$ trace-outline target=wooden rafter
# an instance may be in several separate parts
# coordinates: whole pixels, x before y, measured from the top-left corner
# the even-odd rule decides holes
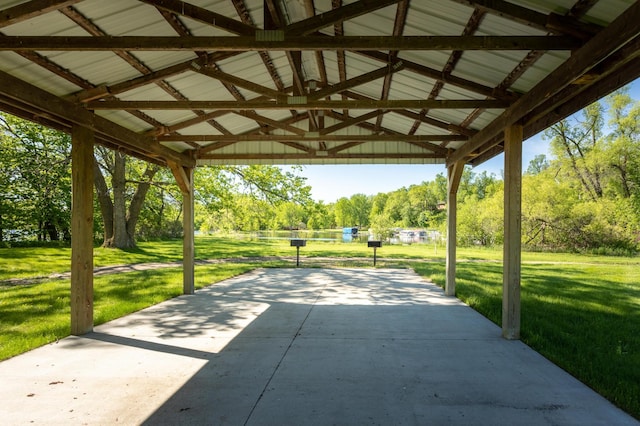
[[[573,36],[580,39],[586,40],[601,30],[602,28],[596,25],[583,23],[571,16],[565,16],[554,13],[546,15],[524,7],[515,4],[500,0],[453,0],[508,19],[542,31]]]
[[[58,10],[76,3],[82,0],[32,0],[25,3],[20,4],[0,11],[0,28],[1,28],[45,14],[52,11]]]

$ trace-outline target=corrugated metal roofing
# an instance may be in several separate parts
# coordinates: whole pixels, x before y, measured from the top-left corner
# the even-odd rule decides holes
[[[253,37],[254,31],[303,22],[326,12],[327,25],[310,29],[303,39],[310,42],[343,36],[376,43],[375,37],[404,36],[496,36],[501,37],[561,35],[570,40],[580,37],[581,44],[598,39],[599,33],[584,32],[583,24],[595,24],[605,28],[630,11],[637,14],[638,4],[632,0],[603,0],[591,2],[528,0],[509,2],[500,1],[398,0],[380,8],[381,1],[342,1],[337,9],[330,0],[266,1],[280,11],[269,19],[264,0],[116,0],[50,1],[55,8],[41,14],[29,12],[29,0],[7,0],[0,2],[0,38],[38,36],[38,40],[12,39],[16,46],[0,49],[0,73],[28,84],[21,91],[33,87],[54,95],[60,102],[96,108],[96,101],[166,101],[166,108],[144,104],[136,110],[98,110],[94,113],[117,126],[139,134],[140,147],[123,142],[123,148],[145,157],[144,144],[154,147],[153,160],[195,161],[199,164],[275,163],[280,164],[441,163],[453,160],[482,161],[500,149],[501,135],[482,138],[473,136],[504,116],[514,101],[545,84],[555,68],[565,66],[572,56],[570,50],[500,49],[429,49],[408,47],[392,52],[382,47],[364,52],[353,49],[326,49],[316,52],[300,45],[301,53],[287,53],[278,42],[283,33],[269,33],[275,40],[261,52],[250,50],[225,53],[225,39],[216,39],[219,49],[102,50],[88,41],[84,47],[69,50],[24,48],[29,42],[45,44],[55,36],[77,37],[92,36],[106,44],[120,37],[157,37],[236,38],[239,31]],[[575,110],[594,96],[588,85],[603,82],[599,94],[615,89],[614,75],[621,72],[620,85],[640,75],[635,51],[639,29],[625,40],[618,40],[611,52],[627,50],[625,59],[610,55],[582,87],[557,87],[552,101],[538,96],[531,106],[535,120],[559,110]],[[76,122],[45,105],[27,105],[12,91],[0,89],[0,108],[67,129]],[[430,100],[445,101],[476,100],[477,106],[452,109],[413,106],[410,102]],[[167,102],[231,101],[231,105],[219,110],[216,105],[178,109]],[[540,131],[538,122],[524,122],[526,132]],[[484,101],[505,100],[504,107],[482,106]],[[379,101],[406,103],[406,107],[387,108]],[[350,99],[351,105],[333,107],[326,103]],[[362,79],[381,70],[376,78],[353,84],[351,79]],[[575,79],[591,69],[595,63],[576,71]],[[114,144],[114,138],[102,133],[98,140]],[[297,88],[296,66],[306,93]],[[368,140],[350,140],[344,136],[369,136]],[[318,89],[327,94],[319,99],[311,98]],[[349,8],[355,5],[362,13],[352,15]],[[574,51],[588,60],[589,52]],[[416,136],[435,138],[427,142]],[[319,108],[311,102],[324,102]]]

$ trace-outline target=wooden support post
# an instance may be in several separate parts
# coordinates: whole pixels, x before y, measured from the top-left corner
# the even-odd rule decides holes
[[[170,162],[169,165],[180,188],[183,196],[183,290],[183,294],[193,294],[195,291],[195,254],[194,235],[195,231],[194,226],[194,194],[193,187],[194,169],[184,167],[180,165]]]
[[[456,232],[457,222],[457,192],[464,168],[464,162],[460,161],[451,165],[448,169],[448,182],[447,205],[447,242],[446,265],[446,272],[445,295],[450,296],[455,296],[456,251],[456,240],[457,236]]]
[[[504,213],[503,294],[502,321],[502,334],[504,338],[512,340],[520,339],[520,314],[521,310],[520,301],[521,257],[521,198],[522,176],[522,153],[523,131],[522,125],[516,124],[505,129],[504,150],[505,160]]]
[[[74,126],[72,130],[72,191],[71,248],[72,252],[71,265],[71,335],[81,335],[92,331],[93,327],[93,170],[94,156],[93,152],[94,138],[93,131],[81,126]]]

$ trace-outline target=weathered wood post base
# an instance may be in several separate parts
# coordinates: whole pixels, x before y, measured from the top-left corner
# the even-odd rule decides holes
[[[194,169],[185,167],[174,163],[168,163],[180,188],[183,196],[183,290],[183,294],[193,294],[195,291],[195,269],[194,220],[194,194],[193,187]]]
[[[93,169],[94,157],[93,152],[94,136],[93,131],[81,126],[74,126],[72,133],[72,192],[71,249],[72,253],[71,264],[71,335],[81,335],[93,331]]]
[[[504,267],[503,276],[502,336],[507,339],[520,339],[520,324],[521,304],[520,300],[521,260],[521,200],[522,178],[522,156],[523,126],[515,124],[505,129],[505,141],[504,146],[505,164],[504,177],[505,181],[504,192],[504,246],[503,261]]]
[[[447,241],[446,264],[446,272],[445,295],[450,296],[455,296],[456,253],[457,237],[457,192],[464,168],[464,162],[460,161],[448,166],[448,182],[447,205]]]

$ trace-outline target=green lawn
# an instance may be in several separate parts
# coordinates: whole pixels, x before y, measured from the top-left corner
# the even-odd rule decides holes
[[[541,253],[523,253],[522,278],[522,340],[635,417],[640,418],[640,258]],[[44,279],[32,284],[0,284],[0,360],[69,335],[69,279]],[[151,270],[95,277],[95,323],[99,324],[178,295],[182,289],[181,267]],[[196,258],[201,259],[242,259],[246,261],[196,266],[196,283],[198,288],[247,271],[259,266],[294,266],[292,261],[260,259],[269,256],[295,256],[295,251],[286,240],[243,241],[230,238],[198,237],[196,241]],[[500,249],[460,248],[458,252],[457,281],[457,296],[498,325],[501,321],[502,253]],[[40,277],[69,270],[70,249],[62,248],[0,248],[0,282],[12,278]],[[427,245],[387,246],[378,249],[379,267],[409,267],[441,286],[445,285],[444,248]],[[182,251],[181,241],[139,243],[139,248],[127,251],[95,249],[95,265],[99,266],[157,261],[165,262],[180,260]],[[372,250],[365,245],[310,241],[300,250],[302,265],[323,265],[321,257],[344,258],[329,263],[334,266],[372,266]]]

